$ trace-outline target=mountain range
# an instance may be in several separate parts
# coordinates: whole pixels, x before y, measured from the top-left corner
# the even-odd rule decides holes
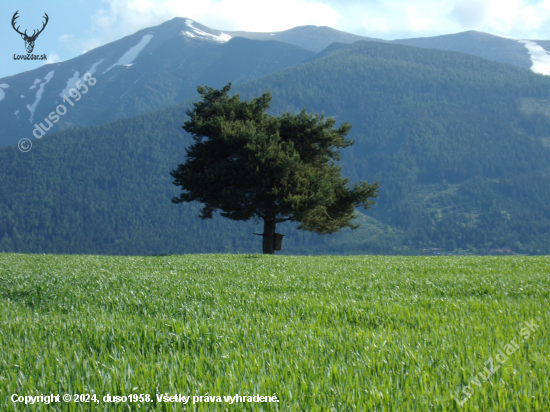
[[[173,205],[169,199],[178,193],[171,184],[169,170],[184,161],[185,148],[193,140],[180,128],[197,95],[196,86],[202,84],[220,88],[231,80],[234,92],[249,100],[269,89],[273,96],[270,113],[296,112],[304,108],[351,123],[355,145],[342,151],[342,174],[355,180],[379,181],[381,189],[375,207],[359,214],[360,230],[344,230],[327,238],[296,231],[294,225],[284,224],[277,231],[287,234],[282,253],[423,253],[424,249],[477,253],[503,249],[523,253],[550,253],[549,169],[550,153],[550,78],[533,72],[544,67],[544,56],[532,51],[549,45],[544,40],[527,43],[483,33],[469,32],[429,38],[388,41],[364,38],[324,27],[305,26],[278,33],[221,32],[187,19],[176,18],[153,28],[146,29],[68,61],[2,79],[0,110],[3,126],[0,139],[0,191],[0,251],[129,254],[208,252],[252,252],[261,246],[251,233],[260,229],[253,223],[234,222],[216,216],[211,222],[198,219],[199,204]],[[67,113],[39,140],[33,137],[34,124],[42,123],[86,72],[98,81],[72,107],[65,102]],[[33,140],[32,151],[23,154],[15,145],[23,137]]]
[[[122,39],[97,48],[68,61],[46,65],[41,68],[0,79],[0,120],[3,126],[0,132],[0,147],[15,144],[23,137],[31,138],[36,125],[57,108],[72,87],[87,73],[102,77],[101,81],[59,120],[49,133],[69,128],[101,124],[166,107],[196,96],[196,84],[205,84],[220,88],[230,80],[236,85],[306,61],[335,43],[348,44],[361,40],[408,45],[423,48],[460,52],[528,69],[532,67],[542,73],[550,74],[550,57],[542,47],[549,47],[544,41],[528,42],[473,31],[457,34],[425,38],[397,40],[391,42],[350,34],[327,27],[303,26],[281,32],[265,33],[222,31],[209,28],[187,18],[175,18],[158,26],[144,29]]]

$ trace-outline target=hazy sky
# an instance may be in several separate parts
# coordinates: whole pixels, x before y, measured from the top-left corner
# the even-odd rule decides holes
[[[42,26],[44,12],[48,13],[50,20],[47,27],[37,40],[33,54],[47,54],[50,62],[64,61],[76,57],[86,51],[133,33],[139,29],[157,25],[174,17],[187,17],[211,28],[224,30],[265,31],[279,31],[302,25],[328,26],[347,32],[388,40],[400,38],[421,37],[455,33],[471,30],[500,34],[521,39],[550,39],[550,0],[310,0],[86,0],[6,1],[0,3],[1,18],[0,31],[2,42],[0,48],[2,58],[0,66],[0,78],[36,68],[43,64],[39,62],[13,61],[13,54],[26,54],[23,39],[11,28],[12,15],[19,9],[17,24],[30,33]]]

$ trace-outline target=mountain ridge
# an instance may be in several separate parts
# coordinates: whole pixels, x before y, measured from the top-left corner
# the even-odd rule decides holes
[[[196,94],[196,85],[200,82],[212,84],[224,84],[231,80],[236,84],[301,62],[313,56],[314,52],[293,45],[272,40],[262,42],[241,38],[233,38],[221,41],[212,40],[203,25],[191,24],[200,32],[207,34],[202,38],[182,34],[184,29],[192,30],[186,19],[174,19],[152,29],[143,29],[118,41],[107,44],[66,62],[47,65],[35,70],[0,80],[7,87],[2,89],[5,95],[0,102],[0,119],[4,126],[0,133],[0,147],[17,143],[22,138],[32,138],[33,129],[61,104],[64,95],[88,72],[99,80],[74,106],[68,107],[67,112],[55,126],[55,130],[106,123],[117,119],[148,112],[188,99]],[[218,70],[223,66],[227,71]],[[220,36],[214,31],[212,36]]]
[[[358,180],[379,181],[381,187],[376,206],[361,215],[367,231],[345,231],[323,239],[297,230],[291,225],[280,225],[277,232],[286,234],[282,253],[421,253],[422,249],[437,248],[450,252],[467,250],[471,253],[508,246],[520,253],[549,253],[550,149],[542,143],[550,133],[550,116],[545,114],[546,103],[550,104],[550,79],[519,68],[456,52],[427,49],[421,53],[414,47],[362,40],[344,48],[336,48],[322,58],[298,64],[235,86],[231,91],[248,100],[269,89],[273,95],[270,114],[307,110],[334,116],[339,124],[346,120],[354,125],[349,136],[356,144],[342,151],[342,174],[354,182]],[[167,172],[184,160],[184,150],[193,141],[181,128],[187,110],[192,108],[192,99],[164,109],[94,127],[68,130],[40,139],[30,153],[20,153],[16,147],[0,148],[0,250],[25,252],[134,254],[220,252],[253,252],[261,247],[252,233],[262,229],[249,222],[241,223],[218,217],[203,223],[198,217],[199,204],[171,205],[170,198],[177,194]]]
[[[527,52],[526,46],[518,42],[519,39],[513,39],[487,33],[472,31],[467,31],[458,33],[438,36],[418,38],[393,40],[392,43],[432,49],[461,52],[490,60],[509,64],[527,69],[530,69],[533,63]]]
[[[61,100],[85,73],[89,72],[100,80],[97,85],[61,118],[52,130],[56,130],[107,123],[116,119],[156,110],[196,96],[195,85],[201,83],[220,86],[232,80],[235,85],[310,60],[317,59],[357,41],[367,41],[385,44],[404,44],[412,47],[456,51],[529,69],[531,60],[527,47],[549,47],[543,40],[532,44],[522,44],[517,41],[475,31],[426,38],[385,41],[342,32],[325,26],[300,26],[285,31],[260,33],[211,29],[191,19],[176,17],[157,26],[143,29],[133,34],[95,49],[68,61],[43,66],[35,70],[0,79],[0,119],[4,127],[0,131],[0,147],[15,144],[22,138],[31,138],[37,119],[44,119],[60,104]],[[248,49],[239,39],[249,38]],[[231,73],[226,73],[219,67],[232,67]],[[241,48],[233,47],[236,43],[241,42]],[[537,57],[544,59],[539,49]],[[282,42],[275,47],[274,42]],[[228,53],[229,48],[234,54]]]

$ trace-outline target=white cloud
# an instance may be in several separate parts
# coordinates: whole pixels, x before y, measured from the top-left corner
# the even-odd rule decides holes
[[[421,32],[433,25],[433,22],[431,16],[423,10],[419,11],[416,6],[410,5],[407,8],[407,14],[408,26],[412,31],[417,32]]]
[[[340,16],[336,10],[327,5],[303,0],[254,1],[244,0],[234,0],[210,1],[202,2],[198,9],[194,10],[184,1],[171,0],[165,3],[174,15],[184,15],[206,25],[210,24],[211,19],[219,25],[218,29],[232,30],[258,31],[262,32],[286,30],[300,25],[337,26]]]
[[[135,32],[144,28],[158,25],[175,17],[187,17],[214,29],[227,30],[261,31],[262,32],[286,30],[301,25],[313,25],[337,27],[340,19],[339,13],[333,8],[321,2],[313,2],[305,0],[254,1],[246,0],[206,0],[202,1],[190,0],[102,0],[106,7],[99,10],[92,17],[92,27],[88,44],[104,44]],[[82,48],[85,42],[78,42],[68,37],[61,40],[73,47],[76,43]]]
[[[532,39],[550,38],[550,0],[546,0],[535,3],[525,0],[487,0],[487,14],[482,26],[483,31],[492,31],[502,33],[519,38],[534,38]]]
[[[389,0],[366,3],[359,12],[356,4],[347,7],[346,13],[342,13],[344,6],[335,9],[342,15],[338,22],[342,25],[336,28],[343,30],[353,26],[357,34],[388,39],[448,34],[472,30],[501,33],[516,38],[550,39],[550,0]]]
[[[479,27],[487,19],[488,15],[489,5],[487,1],[483,0],[460,0],[455,2],[453,9],[450,14],[450,17],[456,19],[463,27]]]
[[[187,17],[214,29],[269,32],[280,31],[303,25],[322,25],[349,32],[367,36],[388,39],[431,36],[471,30],[504,34],[515,38],[534,39],[550,39],[550,0],[275,0],[130,0],[102,0],[101,8],[92,15],[90,31],[75,38],[70,35],[61,36],[60,41],[77,54],[132,34],[144,28],[158,25],[175,17]]]
[[[379,37],[387,39],[426,36],[452,32],[453,29],[459,29],[459,24],[446,17],[451,13],[456,0],[428,0],[420,1],[389,0],[372,4],[367,12],[361,14],[360,26],[364,29],[362,34],[372,37]],[[354,19],[352,15],[343,15],[341,21],[347,21],[348,17]],[[345,31],[345,27],[340,29]]]
[[[108,36],[103,35],[98,37],[92,38],[88,36],[83,40],[75,37],[74,35],[65,34],[59,37],[59,41],[73,53],[81,54],[98,47],[106,43],[117,39],[121,37],[109,38],[112,36]]]
[[[389,19],[385,17],[377,17],[371,16],[366,13],[362,13],[361,20],[362,26],[368,30],[372,33],[386,33],[390,31],[391,24]]]
[[[74,35],[64,34],[59,37],[59,42],[63,44],[71,50],[74,44],[77,40],[76,40]]]
[[[60,61],[60,57],[55,53],[54,52],[50,52],[50,53],[47,60],[46,59],[46,64],[48,64],[55,63]]]

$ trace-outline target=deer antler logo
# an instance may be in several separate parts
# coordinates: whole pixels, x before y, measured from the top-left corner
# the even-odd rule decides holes
[[[27,36],[27,30],[23,33],[19,31],[19,26],[16,28],[15,26],[16,20],[19,16],[18,15],[18,11],[13,15],[12,21],[12,25],[15,31],[20,34],[25,42],[25,46],[27,50],[27,53],[32,53],[34,48],[34,44],[38,36],[44,29],[49,21],[49,18],[46,12],[44,18],[46,19],[42,27],[37,33],[34,29],[32,36]]]

